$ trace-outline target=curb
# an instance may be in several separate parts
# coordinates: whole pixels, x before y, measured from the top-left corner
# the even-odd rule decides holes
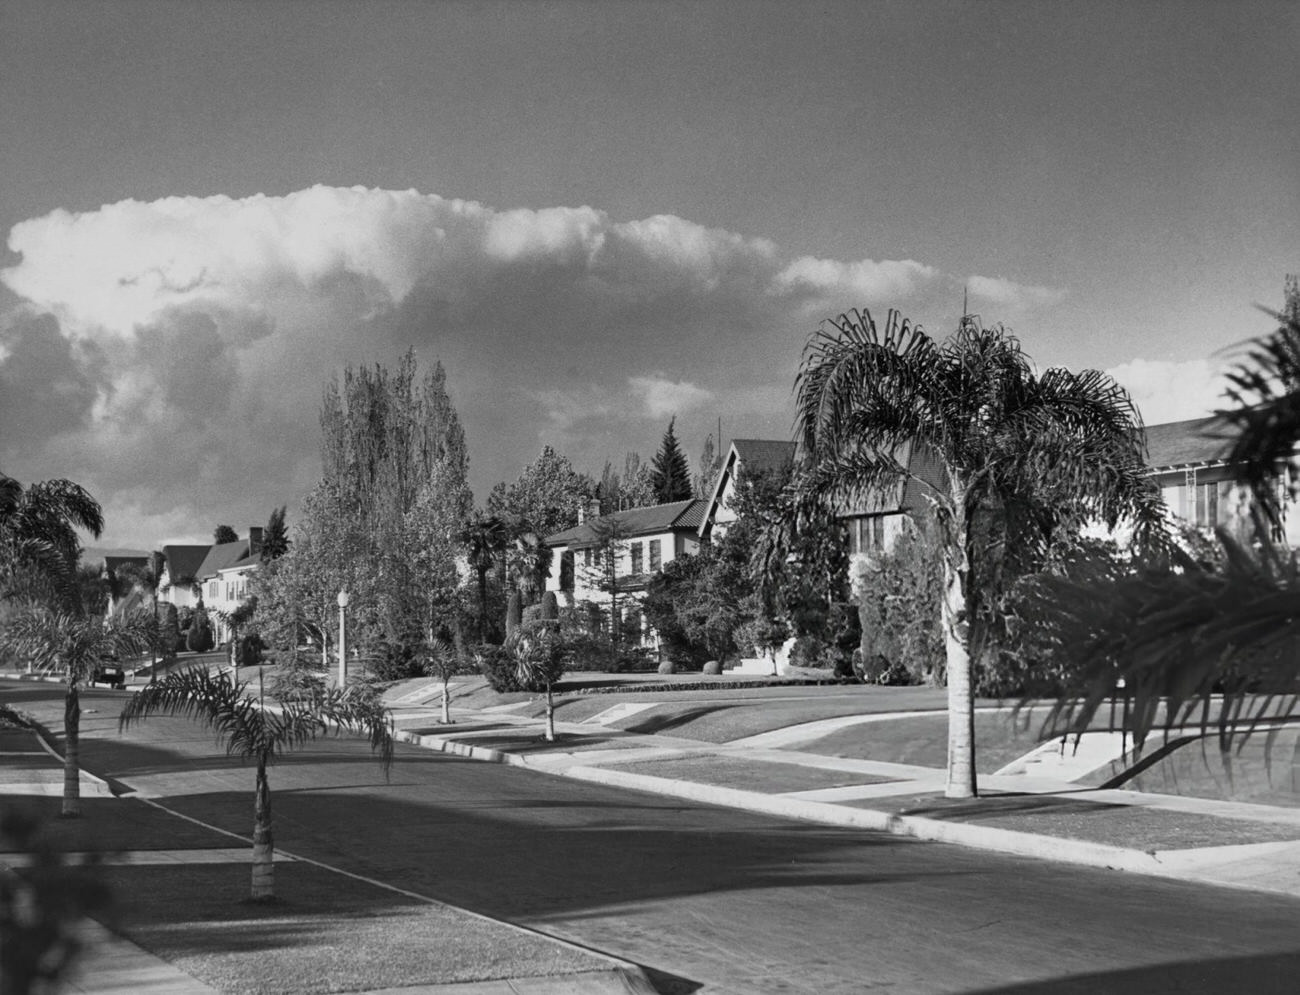
[[[1160,851],[1145,851],[1061,837],[1049,837],[1015,830],[853,808],[833,804],[580,765],[555,767],[493,748],[462,743],[436,736],[397,731],[394,738],[415,746],[475,760],[516,766],[545,774],[731,808],[845,828],[878,831],[927,842],[945,843],[1010,855],[1245,890],[1295,896],[1295,889],[1272,888],[1251,882],[1226,880],[1199,872],[1197,868],[1171,866],[1162,861]]]

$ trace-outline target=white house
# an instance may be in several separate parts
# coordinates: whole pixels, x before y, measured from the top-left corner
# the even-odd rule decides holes
[[[1205,529],[1221,528],[1244,539],[1249,539],[1251,499],[1248,488],[1234,481],[1226,458],[1232,442],[1233,430],[1218,417],[1211,417],[1145,426],[1150,472],[1155,476],[1170,515],[1190,525]],[[1283,521],[1275,537],[1293,548],[1300,547],[1300,515],[1292,514],[1291,501],[1283,496]],[[1279,474],[1278,487],[1285,489],[1287,475]]]
[[[221,644],[230,638],[229,626],[222,620],[247,600],[249,577],[259,567],[262,536],[262,528],[251,527],[248,538],[211,546],[196,573],[204,604],[211,618],[216,641]]]
[[[162,568],[159,579],[158,598],[160,603],[172,604],[178,608],[195,606],[200,598],[196,590],[199,577],[199,570],[211,546],[207,545],[164,545],[162,552]]]
[[[640,631],[644,642],[653,637],[641,628],[641,614],[636,608],[650,578],[668,562],[699,550],[699,528],[708,503],[698,500],[686,500],[666,504],[630,509],[594,519],[587,519],[574,527],[547,537],[542,542],[552,550],[553,562],[545,589],[556,593],[562,603],[570,606],[586,602],[608,608],[611,598],[601,560],[601,536],[595,523],[612,528],[616,533],[614,571],[618,595],[623,599],[623,632]]]

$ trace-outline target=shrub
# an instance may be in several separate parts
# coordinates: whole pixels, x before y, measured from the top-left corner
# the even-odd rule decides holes
[[[524,690],[518,679],[514,654],[507,647],[491,644],[482,644],[474,652],[476,665],[494,691],[501,693],[515,692]]]
[[[791,665],[806,668],[827,668],[832,665],[831,654],[827,643],[817,636],[809,634],[797,637],[790,652],[789,661]]]
[[[703,665],[702,672],[705,675],[711,675],[715,676],[722,674],[722,666],[720,661],[714,660],[710,660]]]
[[[657,673],[667,675],[676,673],[676,665],[672,659],[666,659],[657,666]]]
[[[859,568],[856,580],[859,610],[860,646],[867,680],[880,683],[885,672],[890,672],[890,683],[942,683],[945,669],[945,647],[940,617],[943,582],[942,550],[927,518],[918,525],[913,519],[888,552],[879,553]],[[899,680],[898,667],[907,671],[909,678],[904,682]]]
[[[265,644],[259,633],[253,632],[245,635],[237,642],[235,659],[237,666],[252,666],[261,663],[264,657]]]
[[[194,613],[186,638],[186,645],[191,652],[207,652],[214,647],[214,637],[206,611],[202,608],[198,608]]]
[[[559,617],[558,602],[554,591],[546,591],[543,596],[540,605],[540,616],[543,621],[558,621]]]

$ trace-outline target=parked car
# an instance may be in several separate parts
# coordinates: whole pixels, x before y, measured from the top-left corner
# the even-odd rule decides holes
[[[126,689],[126,673],[120,664],[104,662],[92,673],[91,686],[104,685],[117,689]]]

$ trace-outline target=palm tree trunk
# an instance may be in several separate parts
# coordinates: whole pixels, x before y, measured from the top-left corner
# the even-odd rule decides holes
[[[554,715],[552,686],[548,683],[546,689],[546,726],[545,737],[548,742],[555,742]]]
[[[442,724],[447,725],[452,724],[449,706],[450,702],[449,695],[449,678],[444,675],[442,690]]]
[[[972,798],[977,796],[971,663],[968,645],[969,622],[966,618],[966,601],[963,582],[963,571],[953,562],[945,564],[945,582],[942,609],[942,620],[945,639],[949,722],[947,779],[945,795],[950,798]]]
[[[256,776],[255,809],[251,894],[253,900],[265,901],[274,898],[274,881],[272,817],[266,757],[259,757]]]
[[[78,690],[74,681],[70,680],[65,698],[65,717],[64,721],[65,733],[64,781],[61,817],[75,818],[80,816],[79,725],[80,714]]]

